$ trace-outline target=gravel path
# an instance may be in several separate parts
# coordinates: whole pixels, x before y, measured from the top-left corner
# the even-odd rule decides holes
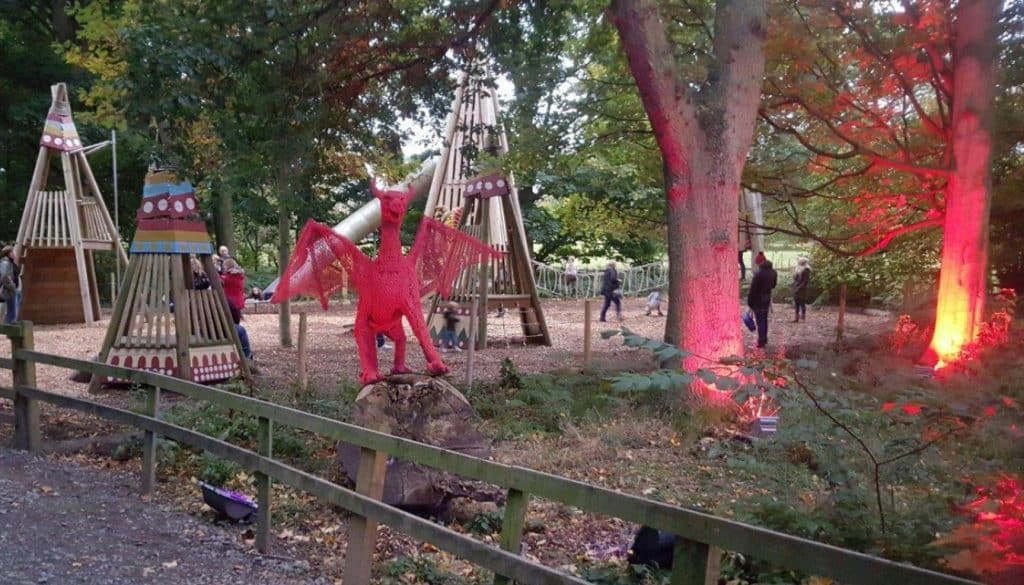
[[[306,561],[278,560],[248,552],[225,531],[201,522],[166,504],[143,501],[137,493],[137,477],[109,470],[92,470],[69,462],[34,457],[22,452],[0,450],[0,581],[7,585],[36,584],[71,584],[104,585],[163,583],[190,584],[265,583],[284,584],[327,583],[313,572]]]

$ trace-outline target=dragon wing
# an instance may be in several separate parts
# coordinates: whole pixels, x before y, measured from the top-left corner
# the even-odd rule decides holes
[[[420,293],[421,297],[435,292],[444,298],[448,297],[461,272],[466,268],[489,259],[497,259],[503,256],[501,252],[490,247],[473,237],[433,219],[423,218],[410,254],[415,261],[417,273],[421,286]]]
[[[327,308],[329,295],[341,289],[352,289],[357,283],[359,276],[369,265],[369,258],[348,239],[336,233],[328,227],[310,219],[301,232],[286,270],[282,276],[271,300],[276,304],[297,296],[314,296],[318,298],[323,308]]]

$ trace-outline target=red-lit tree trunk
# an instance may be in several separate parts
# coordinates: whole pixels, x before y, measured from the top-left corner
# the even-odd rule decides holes
[[[990,203],[991,119],[993,103],[997,41],[997,19],[1002,9],[1002,0],[972,0],[958,2],[955,22],[952,127],[953,172],[946,190],[944,229],[935,330],[926,359],[933,363],[951,361],[959,357],[965,344],[974,340],[983,317],[986,292]]]
[[[716,3],[713,61],[708,79],[698,91],[691,88],[692,82],[681,77],[656,2],[649,0],[612,0],[611,14],[663,157],[668,216],[669,302],[665,339],[697,355],[684,361],[684,367],[690,371],[709,364],[702,358],[718,359],[744,354],[739,311],[739,284],[736,264],[738,212],[741,175],[752,139],[764,68],[765,9],[763,0],[721,0]]]

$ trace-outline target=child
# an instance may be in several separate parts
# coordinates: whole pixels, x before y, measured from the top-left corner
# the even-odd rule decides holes
[[[663,316],[661,308],[661,290],[655,290],[647,297],[647,309],[645,315],[650,316],[653,311],[657,310],[657,316]]]
[[[455,332],[456,325],[460,320],[456,315],[458,308],[458,304],[454,302],[447,303],[443,312],[443,316],[445,323],[444,328],[441,332],[440,338],[442,351],[448,351],[453,350],[457,352],[463,351],[459,347]]]

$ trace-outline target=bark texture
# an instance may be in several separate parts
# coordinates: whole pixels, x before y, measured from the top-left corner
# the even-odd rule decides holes
[[[714,59],[708,79],[697,88],[681,77],[657,4],[652,0],[614,0],[610,11],[663,158],[668,215],[668,245],[670,269],[668,318],[665,339],[696,355],[683,362],[688,371],[707,365],[706,358],[714,360],[743,353],[739,305],[739,284],[736,271],[740,188],[740,178],[751,143],[764,70],[765,6],[761,0],[720,0],[715,7]]]
[[[283,276],[288,265],[291,252],[291,215],[286,206],[282,203],[279,212],[278,255],[279,276]],[[289,347],[293,346],[290,328],[290,302],[284,301],[279,304],[279,335],[281,347]]]
[[[1002,8],[1002,0],[973,0],[957,3],[955,25],[952,124],[953,173],[946,190],[944,232],[935,329],[926,361],[939,364],[957,359],[966,345],[975,339],[984,316],[988,253],[988,234],[991,194],[991,131],[997,43],[997,20]]]

